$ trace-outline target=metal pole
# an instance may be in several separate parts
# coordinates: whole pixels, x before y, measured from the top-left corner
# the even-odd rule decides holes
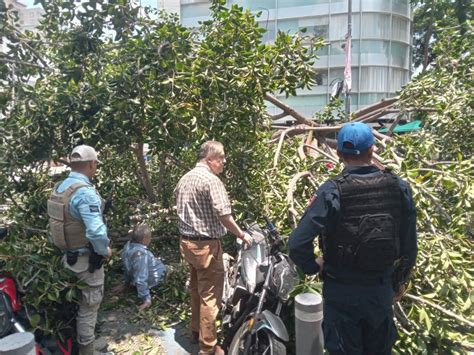
[[[317,293],[304,293],[296,295],[295,299],[295,323],[296,345],[296,355],[323,355],[324,341],[322,329],[323,311],[323,304],[321,295]]]
[[[9,355],[36,355],[35,344],[35,339],[33,334],[29,332],[24,333],[16,333],[12,334],[0,339],[0,354]]]
[[[348,0],[348,26],[347,39],[351,39],[352,37],[352,0]],[[346,119],[349,120],[350,114],[350,102],[351,100],[350,95],[350,91],[346,86],[345,99],[345,109]],[[346,43],[351,43],[351,41],[347,41]],[[352,51],[350,51],[350,52],[352,56]],[[345,49],[348,50],[349,52],[349,49]]]

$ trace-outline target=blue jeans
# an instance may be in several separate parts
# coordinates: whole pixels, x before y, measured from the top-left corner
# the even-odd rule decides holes
[[[324,305],[324,314],[323,327],[325,347],[330,354],[346,354],[355,355],[359,354],[370,355],[377,355],[390,354],[397,336],[396,328],[394,322],[392,304],[393,292],[390,280],[375,285],[365,286],[338,283],[334,280],[325,280],[323,289]]]

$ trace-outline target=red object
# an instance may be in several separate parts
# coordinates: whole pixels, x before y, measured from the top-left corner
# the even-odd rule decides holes
[[[327,169],[331,170],[333,169],[335,165],[333,163],[327,162],[326,161],[325,165]]]
[[[58,346],[61,351],[63,355],[71,355],[72,351],[72,339],[70,338],[68,338],[66,342],[67,348],[64,347],[60,340],[57,340],[56,342],[57,347]]]
[[[17,312],[21,308],[21,304],[18,298],[17,293],[17,289],[15,283],[13,279],[4,275],[0,275],[0,292],[2,292],[9,296],[11,303],[13,312]]]

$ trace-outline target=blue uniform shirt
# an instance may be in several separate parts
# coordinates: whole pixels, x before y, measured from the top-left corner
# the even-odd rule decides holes
[[[335,228],[338,220],[340,209],[340,199],[339,192],[335,183],[328,181],[321,185],[313,197],[312,202],[307,208],[297,227],[291,234],[289,238],[289,253],[292,260],[307,274],[315,274],[319,272],[320,268],[315,259],[313,242],[316,237],[324,234],[331,235]],[[398,180],[402,193],[402,204],[403,208],[400,229],[400,256],[408,258],[404,268],[404,282],[408,278],[410,270],[414,267],[417,251],[416,220],[416,212],[410,188],[406,182],[399,178]],[[343,171],[353,174],[358,174],[362,175],[377,172],[379,169],[374,166],[349,166]],[[355,276],[356,272],[349,270],[328,270],[329,265],[325,265],[325,269],[341,276],[350,278]],[[360,274],[359,276],[363,278],[366,274]]]
[[[58,186],[57,190],[58,194],[64,192],[67,188],[76,183],[82,182],[90,185],[77,189],[71,197],[69,207],[70,214],[75,218],[83,221],[86,231],[86,238],[89,240],[97,254],[108,256],[109,239],[107,235],[107,228],[103,220],[101,209],[102,200],[95,189],[87,176],[77,172],[70,172],[69,176]],[[77,251],[81,251],[82,248]]]

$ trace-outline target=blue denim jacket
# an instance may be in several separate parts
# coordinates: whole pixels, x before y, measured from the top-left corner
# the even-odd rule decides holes
[[[155,257],[151,251],[143,244],[128,242],[125,246],[122,252],[122,260],[125,273],[125,283],[136,286],[139,298],[140,298],[144,301],[151,300],[150,292],[150,288],[154,287],[163,281],[166,275],[167,268],[160,259]]]

